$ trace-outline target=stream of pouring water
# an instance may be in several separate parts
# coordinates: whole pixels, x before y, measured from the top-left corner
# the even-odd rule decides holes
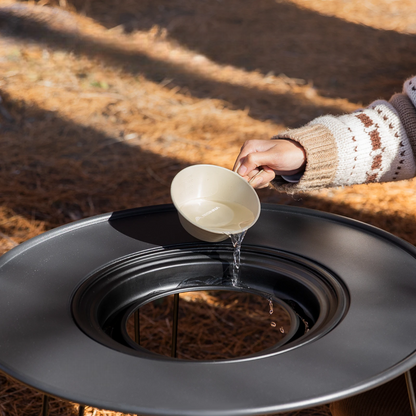
[[[243,232],[235,234],[230,234],[229,236],[231,240],[232,244],[234,248],[233,255],[233,266],[232,271],[231,282],[233,286],[237,286],[239,281],[239,277],[241,261],[241,248],[242,242],[246,234],[247,230],[243,231]]]

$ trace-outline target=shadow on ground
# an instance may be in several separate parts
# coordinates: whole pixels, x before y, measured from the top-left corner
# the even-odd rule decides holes
[[[231,65],[251,71],[256,69],[265,74],[272,72],[310,81],[323,96],[346,98],[354,102],[367,103],[381,96],[387,98],[393,93],[401,90],[402,80],[416,72],[416,59],[413,53],[416,43],[416,36],[375,29],[336,18],[325,16],[284,1],[260,0],[253,2],[249,0],[234,0],[213,2],[194,0],[149,0],[140,2],[122,0],[117,3],[73,0],[72,3],[79,12],[84,13],[109,28],[121,25],[127,34],[139,30],[147,30],[155,25],[166,29],[170,38],[220,64]],[[378,97],[373,96],[376,90]]]
[[[416,37],[362,26],[299,8],[287,3],[262,0],[255,3],[246,1],[212,2],[157,1],[138,3],[132,9],[131,2],[123,0],[114,7],[92,1],[87,11],[84,3],[77,5],[79,9],[108,27],[121,26],[126,32],[147,29],[156,24],[167,30],[168,37],[220,64],[231,65],[251,71],[257,70],[264,74],[281,74],[311,83],[320,95],[335,98],[346,98],[354,102],[366,104],[380,97],[387,98],[401,89],[402,81],[416,69],[416,59],[412,52],[416,46]],[[145,54],[83,35],[75,30],[61,30],[49,23],[55,19],[70,20],[72,15],[63,11],[51,13],[44,20],[31,13],[31,8],[19,5],[0,8],[0,30],[6,36],[96,59],[105,65],[132,74],[142,74],[151,81],[161,82],[169,78],[171,87],[180,86],[197,98],[220,98],[236,109],[250,109],[250,116],[261,120],[270,119],[290,127],[297,127],[313,118],[326,113],[338,114],[341,110],[335,105],[319,106],[290,94],[278,94],[250,87],[237,86],[207,78],[181,65],[152,58]],[[114,13],[108,13],[109,8],[114,8]]]

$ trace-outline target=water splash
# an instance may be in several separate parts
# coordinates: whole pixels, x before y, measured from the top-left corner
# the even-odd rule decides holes
[[[270,316],[271,315],[274,313],[273,300],[270,298],[268,298],[269,312]],[[273,327],[276,327],[277,326],[276,322],[272,321],[271,321],[270,325]]]
[[[309,332],[310,328],[309,330],[309,324],[306,320],[306,319],[303,318],[299,315],[298,315],[302,321],[305,327],[305,333]]]

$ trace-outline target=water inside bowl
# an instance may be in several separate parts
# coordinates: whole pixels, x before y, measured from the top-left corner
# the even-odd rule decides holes
[[[251,225],[254,220],[254,215],[252,211],[240,204],[231,202],[221,202],[213,200],[200,198],[189,201],[180,207],[181,213],[200,227],[210,231],[221,232],[228,234],[233,234],[237,233]]]

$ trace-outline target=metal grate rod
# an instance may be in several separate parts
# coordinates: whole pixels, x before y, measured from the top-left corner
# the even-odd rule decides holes
[[[140,345],[140,316],[139,307],[134,313],[134,334],[135,342]]]
[[[407,388],[409,400],[412,416],[416,416],[416,401],[414,389],[413,387],[411,374],[409,369],[405,374]]]
[[[43,395],[43,399],[42,408],[41,416],[48,416],[49,414],[49,396],[45,395]]]
[[[172,332],[172,345],[171,356],[175,358],[177,357],[177,344],[178,326],[178,322],[179,302],[179,294],[175,294],[174,297],[173,321]]]

